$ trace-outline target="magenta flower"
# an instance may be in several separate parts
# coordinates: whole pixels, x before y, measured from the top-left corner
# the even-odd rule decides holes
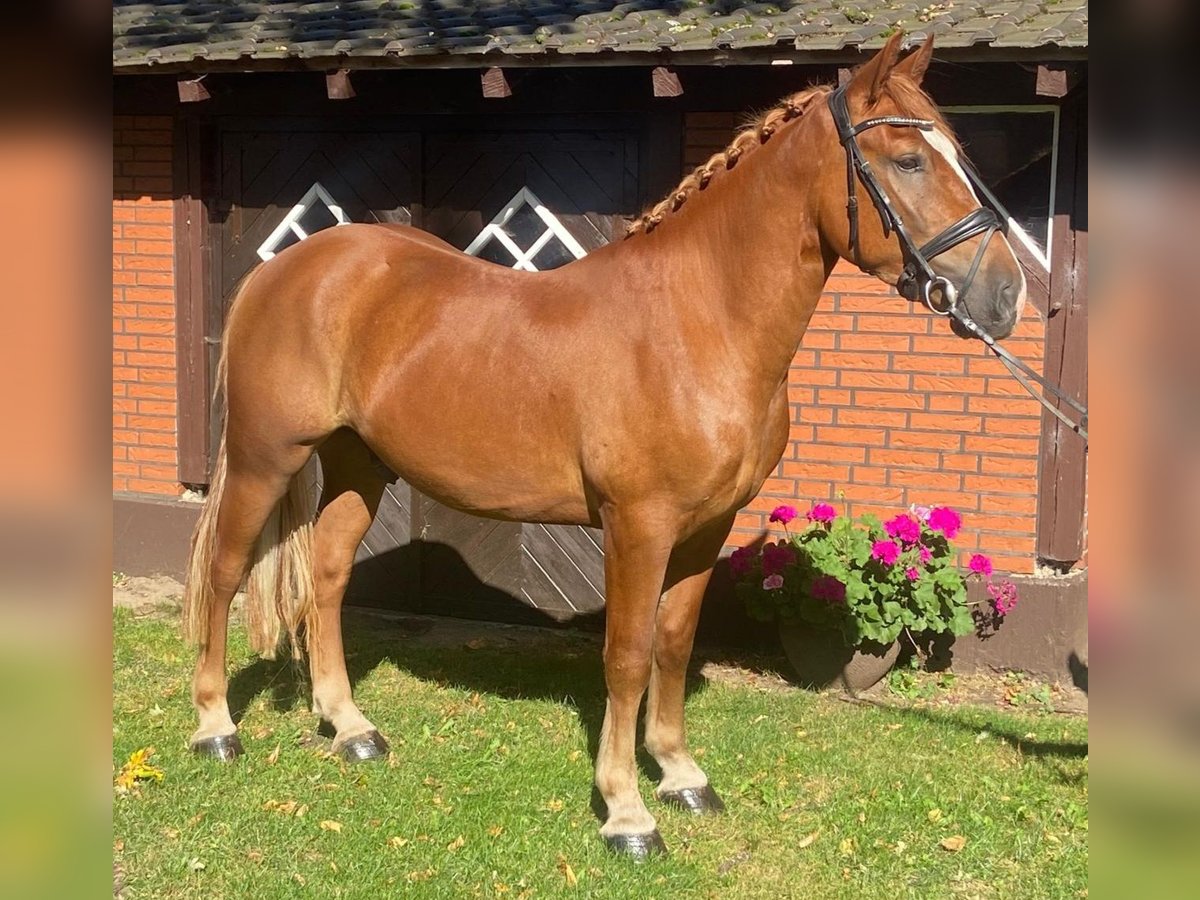
[[[782,588],[784,584],[784,580],[781,574],[772,574],[763,579],[762,586],[764,590],[776,590]]]
[[[757,551],[750,547],[742,547],[734,550],[729,557],[729,570],[734,577],[740,577],[746,574],[751,570],[754,560],[757,556]]]
[[[798,513],[796,509],[789,505],[781,505],[776,507],[771,513],[769,517],[770,522],[786,525],[797,517]]]
[[[796,557],[795,552],[789,545],[769,543],[762,548],[762,568],[765,575],[781,574],[787,567],[795,561]]]
[[[920,571],[915,567],[910,566],[905,571],[905,575],[909,580],[914,582],[920,578]]]
[[[927,564],[932,558],[932,551],[926,546],[922,545],[919,549],[919,559],[922,564]]]
[[[937,507],[931,510],[928,521],[928,525],[932,530],[939,531],[948,539],[953,539],[961,527],[961,517],[952,509],[948,507]]]
[[[909,512],[912,515],[921,522],[928,522],[931,513],[931,509],[926,506],[911,505]]]
[[[810,590],[812,597],[831,603],[844,603],[846,595],[846,585],[832,575],[821,575],[814,579]]]
[[[1006,580],[999,584],[988,583],[987,590],[992,599],[992,605],[998,615],[1002,617],[1011,612],[1017,604],[1018,599],[1016,586],[1010,581]]]
[[[888,535],[909,544],[915,543],[919,541],[921,533],[920,525],[917,520],[906,514],[900,514],[886,522],[884,526]]]
[[[836,509],[830,503],[814,503],[807,515],[809,522],[820,522],[826,524],[830,524],[836,519],[838,514]]]
[[[982,554],[973,554],[970,558],[968,567],[971,572],[983,576],[990,576],[993,572],[993,566],[990,558]]]
[[[900,553],[900,548],[893,540],[881,540],[873,543],[871,551],[871,557],[880,561],[889,566],[893,565],[896,561]]]

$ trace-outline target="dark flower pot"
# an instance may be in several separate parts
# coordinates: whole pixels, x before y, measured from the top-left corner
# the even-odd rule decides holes
[[[838,632],[815,627],[799,619],[781,619],[779,627],[780,639],[785,653],[797,674],[797,681],[801,686],[815,690],[839,690],[854,696],[879,682],[893,668],[901,647],[897,641],[886,646],[868,641],[855,648],[845,646]]]

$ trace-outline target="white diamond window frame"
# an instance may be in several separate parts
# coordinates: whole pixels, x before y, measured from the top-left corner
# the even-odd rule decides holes
[[[352,223],[340,205],[320,182],[315,182],[300,200],[262,243],[257,250],[257,255],[265,262],[277,254],[276,248],[282,239],[289,231],[302,241],[310,235],[299,224],[299,220],[309,211],[317,200],[324,204],[337,221],[335,227]]]
[[[510,268],[534,272],[538,271],[531,261],[552,239],[557,238],[577,260],[588,253],[530,189],[523,186],[466,248],[465,253],[475,256],[494,238],[517,260]],[[502,229],[525,204],[529,206],[547,227],[545,231],[526,250],[522,250]]]

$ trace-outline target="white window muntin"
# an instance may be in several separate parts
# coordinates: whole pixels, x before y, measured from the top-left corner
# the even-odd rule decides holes
[[[550,240],[557,237],[578,260],[588,253],[558,220],[527,187],[522,187],[494,218],[472,241],[463,252],[475,256],[493,239],[499,241],[516,260],[511,268],[529,271],[538,271],[531,261]],[[523,205],[529,205],[548,228],[531,244],[528,250],[521,250],[504,231],[503,227]]]
[[[1010,236],[1015,236],[1047,273],[1050,271],[1050,258],[1056,191],[1059,139],[1060,107],[1048,104],[1032,104],[1028,105],[968,105],[939,107],[943,113],[964,114],[1014,113],[1052,114],[1051,156],[1046,249],[1042,249],[1028,232],[1010,216],[1008,223]]]
[[[336,225],[350,224],[351,220],[347,217],[342,208],[319,182],[315,182],[301,199],[258,248],[257,253],[260,258],[265,261],[273,257],[281,240],[289,231],[302,241],[308,237],[308,233],[299,225],[299,221],[312,206],[318,200],[326,206],[337,221]]]

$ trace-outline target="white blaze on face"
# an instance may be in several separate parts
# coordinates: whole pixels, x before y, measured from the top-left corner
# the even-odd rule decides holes
[[[953,141],[945,134],[936,128],[928,130],[919,130],[920,135],[943,157],[960,179],[978,205],[983,205],[959,159],[957,149]],[[1010,244],[1001,236],[1005,246],[1013,257],[1013,261],[1020,278],[1020,286],[1017,303],[1017,320],[1020,320],[1027,298],[1027,286],[1023,268],[1017,259]]]

